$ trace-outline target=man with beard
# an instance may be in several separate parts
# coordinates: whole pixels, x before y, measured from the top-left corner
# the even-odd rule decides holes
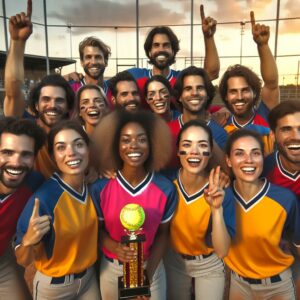
[[[27,15],[23,12],[11,17],[9,21],[9,29],[11,37],[11,42],[5,68],[5,85],[6,95],[4,101],[4,116],[26,116],[25,111],[25,105],[24,96],[21,89],[24,79],[24,68],[23,64],[25,45],[27,40],[32,32],[32,24],[30,19],[32,12],[32,1],[28,0],[27,7]],[[36,119],[37,124],[43,128],[48,133],[51,127],[59,121],[68,117],[69,113],[72,109],[74,104],[74,93],[67,81],[60,75],[55,74],[46,76],[32,89],[29,99],[29,109],[31,113]],[[55,165],[52,161],[48,153],[46,145],[38,153],[35,165],[35,169],[41,172],[48,179],[56,169]]]
[[[127,71],[123,71],[118,73],[113,77],[109,81],[109,88],[112,94],[111,98],[113,105],[117,108],[123,108],[128,111],[132,111],[132,112],[140,110],[140,96],[138,86],[133,76]]]
[[[243,128],[251,129],[259,132],[264,137],[265,151],[268,153],[272,152],[273,145],[269,138],[269,127],[267,119],[269,111],[279,103],[279,97],[278,74],[277,66],[268,44],[270,34],[269,27],[264,25],[256,24],[255,21],[254,13],[250,12],[253,39],[257,45],[258,52],[260,59],[261,74],[263,79],[264,84],[261,88],[261,82],[259,78],[253,71],[246,67],[241,65],[235,65],[228,68],[221,79],[219,89],[222,100],[232,114],[224,127],[229,134],[238,129]]]
[[[281,103],[271,110],[268,119],[271,130],[271,136],[275,143],[277,150],[265,158],[263,175],[272,183],[285,187],[293,191],[297,196],[300,204],[300,100],[289,100]],[[292,265],[293,277],[296,287],[297,299],[300,299],[300,260],[293,246],[290,246],[295,258],[294,264]]]
[[[32,170],[35,157],[45,140],[45,134],[43,130],[31,120],[24,119],[20,120],[11,117],[0,120],[0,299],[21,300],[30,298],[27,288],[22,275],[22,271],[17,265],[11,247],[11,242],[16,230],[16,226],[19,216],[28,200],[33,193],[43,183],[43,177]]]
[[[210,119],[210,115],[207,110],[215,94],[215,89],[211,82],[207,73],[204,69],[192,66],[183,70],[178,77],[174,86],[174,92],[176,99],[182,106],[182,113],[177,119],[170,122],[168,124],[173,137],[173,147],[174,151],[172,160],[169,166],[172,169],[178,166],[178,159],[176,151],[176,145],[177,137],[182,126],[189,121],[194,120],[204,120],[210,129],[211,129],[214,142],[214,148],[213,150],[216,157],[216,161],[220,162],[221,158],[223,157],[223,153],[221,149],[223,149],[226,143],[227,135],[226,131],[218,124],[214,120]],[[223,162],[221,166],[225,168],[225,164]]]
[[[176,54],[179,50],[179,40],[172,30],[168,27],[163,26],[159,26],[153,28],[147,35],[144,45],[145,54],[149,59],[149,63],[153,65],[153,69],[139,68],[133,68],[128,70],[135,78],[138,84],[141,94],[141,98],[144,102],[144,94],[143,96],[145,82],[154,75],[161,75],[165,77],[169,80],[172,87],[173,87],[180,72],[172,69],[170,67],[175,61]],[[214,39],[214,35],[216,31],[216,21],[210,17],[205,17],[204,8],[202,4],[200,7],[200,13],[202,24],[202,29],[204,37],[205,51],[204,69],[206,70],[211,80],[218,78],[220,66],[217,50]]]
[[[70,84],[74,92],[77,92],[80,87],[87,84],[91,84],[98,85],[103,88],[106,95],[108,88],[106,80],[104,82],[104,72],[106,67],[108,63],[108,59],[111,53],[110,47],[106,45],[103,41],[95,37],[87,37],[79,44],[79,48],[80,60],[82,68],[84,69],[85,75],[80,74],[75,72],[64,76],[64,77]]]

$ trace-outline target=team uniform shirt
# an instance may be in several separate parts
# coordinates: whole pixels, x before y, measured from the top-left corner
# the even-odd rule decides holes
[[[24,235],[27,231],[30,218],[32,214],[35,198],[39,198],[40,202],[40,207],[39,212],[40,216],[45,215],[51,216],[50,225],[51,229],[42,239],[36,248],[37,253],[35,261],[35,265],[37,270],[46,275],[52,277],[58,277],[81,272],[93,265],[97,258],[97,248],[98,226],[97,212],[89,193],[86,185],[84,185],[81,195],[61,179],[61,177],[56,173],[48,180],[33,194],[21,215],[17,227],[17,236],[15,244],[16,248],[21,242]]]
[[[178,192],[178,204],[173,217],[171,221],[170,234],[172,245],[175,251],[181,254],[194,256],[201,255],[207,255],[213,252],[211,241],[212,223],[211,209],[205,200],[204,195],[204,190],[209,187],[207,183],[197,192],[192,195],[187,194],[180,180],[180,176],[179,176],[174,182]],[[225,225],[230,236],[233,237],[235,233],[235,204],[232,190],[229,188],[225,190],[225,195],[223,203],[223,214]]]
[[[238,123],[233,114],[228,118],[227,122],[224,127],[224,128],[229,135],[235,131],[239,129],[247,129],[255,131],[259,133],[262,137],[264,144],[264,151],[266,155],[272,153],[273,149],[273,142],[270,136],[270,130],[268,122],[268,116],[270,111],[264,103],[265,102],[261,101],[258,107],[258,109],[253,111],[254,115],[247,123],[242,125]]]
[[[256,279],[261,279],[273,276],[282,272],[291,266],[294,260],[293,256],[283,251],[280,247],[280,241],[287,233],[292,234],[292,240],[297,247],[300,246],[300,236],[299,211],[296,197],[290,190],[272,184],[264,178],[264,183],[261,189],[250,201],[246,202],[233,187],[236,203],[236,235],[232,242],[228,255],[223,259],[229,268],[239,275],[244,277]]]
[[[300,171],[298,171],[294,173],[292,173],[286,170],[285,169],[282,164],[280,158],[279,152],[277,151],[271,154],[265,158],[264,163],[264,165],[263,176],[267,177],[268,180],[273,183],[283,187],[287,188],[292,191],[297,195],[299,202],[300,200]]]
[[[12,239],[16,231],[17,222],[21,213],[23,210],[28,200],[38,187],[43,183],[44,179],[42,175],[36,172],[31,171],[26,177],[24,182],[13,193],[4,195],[0,195],[0,256],[2,256],[11,244]]]
[[[115,179],[98,179],[91,187],[91,193],[94,202],[98,209],[99,219],[105,222],[105,227],[111,238],[116,241],[120,242],[122,236],[126,235],[123,227],[120,221],[120,212],[125,205],[131,203],[139,204],[144,209],[145,215],[145,221],[142,227],[142,232],[145,234],[146,240],[144,244],[144,256],[146,260],[149,256],[149,252],[155,237],[158,228],[160,224],[166,223],[171,220],[177,203],[177,194],[173,183],[163,176],[157,173],[149,173],[141,183],[135,187],[131,186],[122,175],[119,171]],[[103,247],[102,250],[105,256],[116,260],[117,256]]]

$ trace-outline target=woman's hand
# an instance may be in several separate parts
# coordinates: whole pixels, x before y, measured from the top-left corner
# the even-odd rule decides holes
[[[212,169],[209,176],[209,186],[206,190],[205,188],[204,194],[206,202],[210,205],[211,209],[219,209],[222,205],[225,193],[223,189],[220,185],[220,167],[219,165],[216,169]]]
[[[119,243],[118,244],[116,249],[115,252],[117,256],[119,261],[123,262],[127,262],[134,261],[137,259],[137,255],[135,250],[123,244]]]

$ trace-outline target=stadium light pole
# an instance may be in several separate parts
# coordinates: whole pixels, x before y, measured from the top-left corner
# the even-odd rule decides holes
[[[8,50],[8,37],[7,30],[6,15],[6,11],[5,0],[2,0],[3,14],[4,31],[5,39],[5,43],[6,53]]]

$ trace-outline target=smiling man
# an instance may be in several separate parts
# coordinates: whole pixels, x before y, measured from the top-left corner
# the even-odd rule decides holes
[[[22,91],[22,85],[24,81],[24,54],[26,42],[32,33],[32,24],[31,20],[32,8],[32,1],[28,0],[27,5],[27,15],[23,12],[11,17],[9,21],[9,28],[11,39],[10,47],[5,67],[5,86],[6,94],[3,107],[5,116],[28,117],[29,113],[25,109],[24,95]],[[43,128],[48,133],[53,125],[61,120],[69,117],[69,112],[72,111],[74,103],[74,92],[66,80],[61,76],[56,74],[46,76],[35,86],[30,94],[29,101],[29,110],[32,117],[36,119],[37,124]],[[35,165],[35,169],[41,172],[46,178],[50,177],[56,169],[56,167],[49,155],[45,145],[38,153]]]
[[[281,103],[273,109],[271,111],[269,115],[269,122],[271,130],[271,135],[275,142],[277,151],[274,152],[265,158],[263,175],[271,182],[289,189],[293,191],[297,196],[299,201],[298,204],[300,205],[300,100],[290,100]],[[300,260],[295,249],[292,245],[291,248],[295,258],[294,264],[292,265],[293,277],[296,287],[297,299],[300,299]]]
[[[22,271],[18,268],[13,254],[11,250],[11,243],[16,230],[16,226],[19,216],[32,193],[42,184],[43,180],[42,176],[32,170],[36,154],[43,144],[45,140],[45,134],[43,130],[31,120],[18,120],[14,118],[6,118],[0,121],[0,299],[20,300],[27,299],[29,295],[22,275]]]
[[[269,127],[267,118],[270,110],[279,103],[279,97],[278,72],[276,63],[268,44],[270,33],[269,26],[258,24],[255,23],[255,17],[252,11],[250,15],[253,39],[257,46],[260,62],[261,74],[263,81],[263,87],[260,79],[252,70],[245,66],[241,65],[230,66],[224,74],[220,82],[219,89],[220,95],[224,103],[232,114],[227,121],[224,127],[226,131],[230,134],[238,129],[245,128],[259,132],[264,137],[265,151],[268,153],[272,152],[273,146],[269,138]]]

